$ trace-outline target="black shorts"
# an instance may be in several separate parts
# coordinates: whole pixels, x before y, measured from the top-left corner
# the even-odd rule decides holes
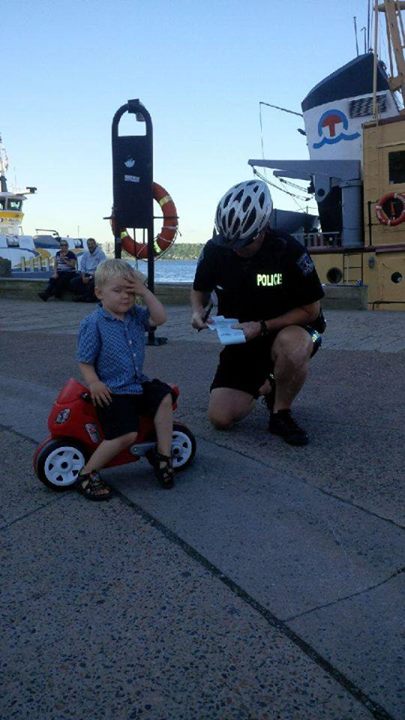
[[[111,403],[107,406],[96,406],[97,414],[105,439],[110,440],[117,438],[132,432],[137,432],[139,428],[139,416],[144,415],[150,417],[154,417],[164,397],[170,393],[174,399],[171,387],[167,384],[156,379],[143,383],[143,392],[139,394],[113,394]]]
[[[256,338],[246,343],[227,346],[221,351],[218,366],[210,390],[224,387],[244,391],[256,399],[259,395],[259,389],[264,383],[273,369],[271,354],[272,345],[278,333],[263,337]],[[311,335],[313,342],[312,358],[322,344],[321,334],[311,326],[303,327]]]

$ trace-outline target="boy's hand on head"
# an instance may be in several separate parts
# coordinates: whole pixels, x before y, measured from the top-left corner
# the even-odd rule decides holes
[[[134,293],[139,296],[143,296],[147,288],[145,284],[146,278],[140,271],[134,270],[134,278],[133,282],[129,283],[129,285]]]
[[[127,291],[133,293],[135,303],[135,295],[142,297],[145,293],[147,289],[145,284],[146,280],[146,276],[138,270],[133,270],[132,278],[130,280],[128,277],[126,287]]]
[[[133,300],[134,304],[135,302],[136,295],[141,296],[145,290],[145,288],[142,284],[135,280],[133,281],[129,281],[129,279],[126,283],[125,287],[125,291],[129,293],[129,294],[133,296]]]
[[[145,294],[146,287],[137,279],[132,280],[127,279],[124,288],[125,292],[132,296],[132,300],[135,305],[136,296],[141,297]]]
[[[104,406],[110,405],[112,397],[109,389],[101,380],[97,380],[89,384],[89,389],[93,404],[101,406],[106,405]]]

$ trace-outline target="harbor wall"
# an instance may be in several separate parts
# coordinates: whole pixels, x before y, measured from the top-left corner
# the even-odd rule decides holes
[[[368,306],[368,286],[338,285],[324,285],[325,297],[322,302],[322,306],[326,309],[359,310],[366,310]],[[47,284],[47,279],[29,278],[25,279],[0,277],[0,298],[14,299],[22,299],[38,301],[38,293],[44,290]],[[164,305],[188,305],[190,296],[191,284],[187,283],[155,283],[155,293]],[[70,299],[71,295],[67,294],[65,298]]]

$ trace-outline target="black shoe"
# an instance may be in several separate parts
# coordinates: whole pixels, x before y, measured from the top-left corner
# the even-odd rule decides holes
[[[301,446],[308,444],[309,440],[307,433],[301,428],[300,428],[291,415],[291,411],[286,409],[272,414],[270,419],[268,428],[271,433],[281,436],[286,442],[292,445]]]
[[[40,292],[39,294],[38,292],[38,297],[44,301],[46,302],[48,298],[47,294],[44,292]]]
[[[275,381],[274,376],[271,372],[267,378],[270,385],[270,392],[262,396],[262,401],[265,406],[272,414],[274,405],[275,397]]]

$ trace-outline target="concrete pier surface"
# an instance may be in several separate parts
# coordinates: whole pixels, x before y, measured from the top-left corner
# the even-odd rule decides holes
[[[46,421],[53,399],[69,376],[80,378],[74,356],[78,323],[94,307],[70,302],[0,299],[1,589],[2,625],[1,634],[0,717],[5,720],[360,720],[373,718],[401,720],[405,716],[404,671],[404,578],[405,314],[330,309],[323,348],[312,361],[309,379],[295,404],[295,416],[312,438],[309,446],[295,449],[267,432],[267,412],[260,402],[250,417],[228,433],[212,429],[206,418],[208,390],[220,347],[214,333],[192,331],[188,306],[168,306],[169,320],[155,335],[168,338],[167,344],[147,347],[146,373],[179,385],[181,392],[176,418],[187,423],[198,439],[194,465],[178,476],[171,492],[160,490],[146,461],[102,472],[117,492],[110,503],[91,503],[75,492],[54,493],[41,484],[31,470],[34,447],[47,435]]]

